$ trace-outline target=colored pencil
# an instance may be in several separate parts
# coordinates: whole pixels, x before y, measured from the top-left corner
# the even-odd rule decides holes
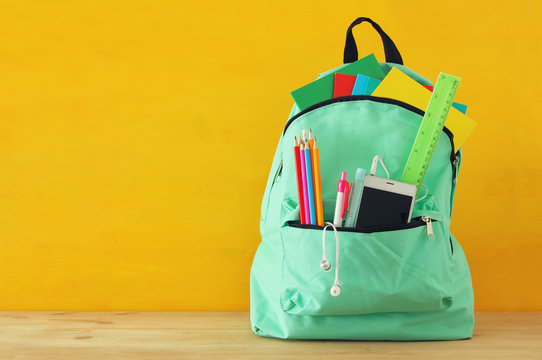
[[[314,168],[315,170],[314,157],[313,150],[315,139],[314,137],[311,129],[309,129],[308,136],[308,141],[311,154],[311,158],[312,174],[312,180],[314,188],[314,191],[316,191],[315,184],[315,175]],[[317,207],[315,202],[315,209],[316,221],[318,218],[318,212]],[[314,197],[316,201],[316,194],[314,194]]]
[[[306,167],[304,144],[305,143],[301,142],[300,147],[300,160],[302,179],[303,192],[304,210],[305,216],[304,221],[305,219],[305,224],[310,224],[310,213],[309,208],[308,195]]]
[[[306,174],[307,184],[307,188],[310,217],[310,225],[316,225],[315,201],[314,200],[314,190],[312,176],[311,153],[308,143],[306,143],[304,148],[305,152]]]
[[[314,142],[315,138],[314,137],[311,128],[309,131],[308,140],[310,149],[314,148],[313,147]]]
[[[313,172],[315,180],[315,190],[314,188],[316,203],[316,207],[317,225],[324,226],[324,222],[323,203],[322,196],[321,175],[320,170],[319,149],[315,138],[314,145],[312,151],[313,157],[312,155],[313,161]]]
[[[300,147],[297,141],[297,137],[295,137],[294,142],[294,152],[296,168],[297,183],[298,191],[298,198],[300,210],[300,220],[301,224],[305,224],[305,216],[303,192],[303,185],[301,169],[300,156]]]

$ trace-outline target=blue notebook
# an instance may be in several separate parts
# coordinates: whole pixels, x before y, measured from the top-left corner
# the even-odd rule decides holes
[[[353,88],[352,95],[371,95],[376,88],[377,88],[381,81],[377,79],[360,74],[358,74]]]

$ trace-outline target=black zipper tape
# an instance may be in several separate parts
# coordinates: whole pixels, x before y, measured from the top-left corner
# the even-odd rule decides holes
[[[365,95],[355,95],[351,96],[346,96],[333,98],[320,102],[309,107],[297,114],[291,117],[286,124],[283,131],[283,136],[293,121],[294,121],[298,118],[312,111],[325,106],[336,103],[363,100],[371,101],[381,103],[396,105],[422,116],[424,117],[425,111],[409,104],[395,99],[380,97]],[[456,155],[454,144],[453,134],[448,128],[444,127],[443,131],[449,138],[451,145],[451,152],[450,159],[452,166]]]
[[[410,223],[404,224],[391,225],[360,228],[340,227],[336,227],[337,231],[342,232],[369,233],[402,230],[415,228],[427,225],[420,217],[416,218],[412,219]],[[301,224],[297,221],[288,221],[287,223],[289,227],[299,228],[304,229],[319,230],[323,230],[324,227],[316,225]],[[438,220],[431,219],[432,222],[438,222]]]

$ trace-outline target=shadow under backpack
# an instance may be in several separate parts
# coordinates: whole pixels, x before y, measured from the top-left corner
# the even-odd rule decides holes
[[[294,137],[304,129],[311,129],[317,136],[326,137],[326,149],[320,148],[322,191],[325,219],[332,219],[337,191],[336,187],[342,170],[354,175],[356,168],[370,164],[374,155],[379,154],[385,161],[392,179],[400,179],[423,116],[423,110],[393,99],[360,95],[329,99],[301,111],[294,105],[281,137],[275,154],[262,203],[260,226],[262,239],[253,261],[250,280],[250,314],[252,330],[259,336],[298,339],[402,340],[448,340],[471,338],[474,325],[474,301],[471,277],[465,254],[449,229],[455,188],[462,157],[462,150],[455,151],[452,133],[445,127],[441,135],[424,179],[428,192],[424,200],[416,203],[410,224],[373,230],[339,228],[340,272],[339,282],[342,290],[340,296],[332,296],[329,289],[334,282],[334,271],[324,272],[320,266],[323,250],[322,238],[323,228],[312,225],[300,225],[296,175],[293,149]],[[376,23],[367,18],[359,18],[348,27],[344,63],[357,61],[357,49],[351,28],[364,21],[369,21],[382,37],[387,62],[379,64],[386,75],[392,67],[397,67],[424,86],[432,83],[403,65],[402,58],[395,45]],[[433,242],[428,240],[426,224],[420,217],[431,217],[434,234]],[[337,250],[335,241],[327,240],[327,250],[333,260]]]

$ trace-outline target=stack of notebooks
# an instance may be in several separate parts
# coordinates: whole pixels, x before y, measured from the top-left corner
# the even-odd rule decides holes
[[[291,92],[293,98],[300,111],[305,110],[318,103],[332,98],[348,96],[369,95],[394,99],[410,104],[422,110],[426,109],[430,99],[433,86],[429,85],[422,85],[395,66],[387,75],[382,70],[374,55],[372,54],[359,60],[323,74],[316,80],[298,89]],[[475,122],[465,115],[467,107],[461,104],[453,103],[447,119],[445,125],[454,135],[454,142],[457,149],[459,149],[476,126]]]

